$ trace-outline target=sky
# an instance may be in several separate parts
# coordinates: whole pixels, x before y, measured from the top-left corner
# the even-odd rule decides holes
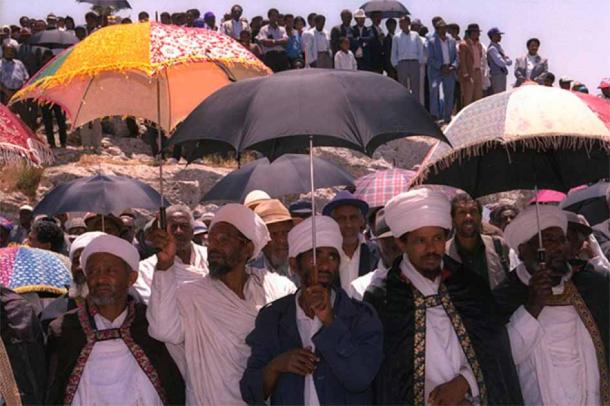
[[[404,0],[403,2],[413,17],[419,18],[430,28],[432,16],[440,15],[448,22],[458,23],[462,28],[462,32],[469,23],[478,23],[485,34],[489,28],[496,26],[506,33],[502,43],[506,54],[513,59],[526,53],[525,42],[533,36],[541,40],[540,55],[549,59],[549,70],[558,78],[565,76],[585,83],[591,93],[598,94],[597,86],[603,77],[610,77],[610,0]],[[243,6],[245,17],[266,14],[267,8],[276,7],[282,12],[305,16],[311,12],[323,13],[327,18],[327,29],[338,23],[340,11],[345,8],[353,10],[359,7],[365,0],[207,0],[203,1],[187,0],[128,0],[134,9],[121,11],[119,15],[137,20],[138,11],[147,10],[152,17],[156,11],[184,11],[190,8],[198,8],[201,12],[214,11],[218,18],[237,1]],[[85,4],[79,4],[72,0],[0,0],[0,24],[16,24],[21,15],[42,18],[52,11],[58,15],[73,15],[78,25],[84,21],[84,13],[90,8]],[[484,33],[481,38],[486,45],[489,41]],[[511,71],[510,81],[515,81]]]

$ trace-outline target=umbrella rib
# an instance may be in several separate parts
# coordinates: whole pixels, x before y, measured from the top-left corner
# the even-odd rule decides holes
[[[77,122],[83,105],[85,103],[85,99],[92,85],[92,83],[95,77],[91,77],[88,82],[87,87],[83,95],[79,104],[79,107],[73,121],[72,125]]]

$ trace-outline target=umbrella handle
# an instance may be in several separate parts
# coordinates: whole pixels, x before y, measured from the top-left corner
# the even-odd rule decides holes
[[[159,213],[159,228],[163,230],[166,230],[167,226],[166,213],[166,209],[164,206],[160,208]]]
[[[310,162],[310,178],[311,192],[312,214],[312,237],[313,259],[313,266],[311,278],[312,285],[317,285],[318,283],[317,254],[316,249],[316,220],[315,193],[314,174],[313,151],[313,136],[309,136]]]

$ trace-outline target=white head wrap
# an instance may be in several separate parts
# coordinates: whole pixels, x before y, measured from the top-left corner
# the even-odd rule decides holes
[[[223,222],[233,225],[236,228],[248,239],[253,243],[254,247],[253,253],[251,258],[256,258],[271,239],[267,227],[261,218],[251,210],[240,204],[233,203],[227,204],[222,207],[216,212],[209,229],[212,230],[215,224]]]
[[[336,249],[340,253],[342,249],[343,238],[339,226],[335,220],[328,216],[315,215],[316,227],[316,247],[331,247]],[[289,257],[295,258],[300,254],[313,249],[312,232],[312,225],[313,221],[311,216],[298,224],[288,233]]]
[[[385,206],[385,220],[391,231],[394,237],[398,238],[408,232],[424,227],[440,227],[448,230],[452,228],[451,212],[451,204],[445,195],[441,192],[424,188],[419,189],[414,189],[400,194],[391,199]]]
[[[105,233],[97,231],[92,232],[87,232],[80,235],[73,241],[70,247],[69,256],[70,260],[73,261],[75,253],[80,249],[83,249],[95,238],[102,235],[105,235]]]
[[[538,231],[538,225],[536,209],[535,205],[531,205],[521,212],[506,228],[504,232],[504,236],[509,246],[517,252],[520,245],[528,241],[536,235]],[[545,205],[539,205],[540,227],[541,231],[551,227],[557,227],[561,228],[565,236],[568,222],[567,217],[561,209],[555,206]]]
[[[138,272],[140,256],[137,250],[133,245],[121,238],[106,234],[102,234],[92,239],[82,252],[80,262],[85,275],[87,272],[86,268],[87,264],[87,261],[91,255],[98,253],[106,253],[111,254],[125,261],[134,272]]]

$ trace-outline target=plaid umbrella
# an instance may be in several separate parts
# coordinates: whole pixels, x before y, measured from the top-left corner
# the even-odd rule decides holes
[[[61,256],[49,251],[23,246],[0,248],[0,284],[19,293],[36,292],[44,292],[61,295],[67,292],[66,287],[70,285],[72,281],[72,276],[70,271],[66,264],[69,261],[63,259]]]
[[[359,199],[366,201],[371,208],[378,207],[383,207],[390,199],[399,194],[408,190],[411,179],[416,175],[416,172],[402,169],[396,168],[382,171],[377,171],[359,178],[355,182],[356,189],[354,196]]]

